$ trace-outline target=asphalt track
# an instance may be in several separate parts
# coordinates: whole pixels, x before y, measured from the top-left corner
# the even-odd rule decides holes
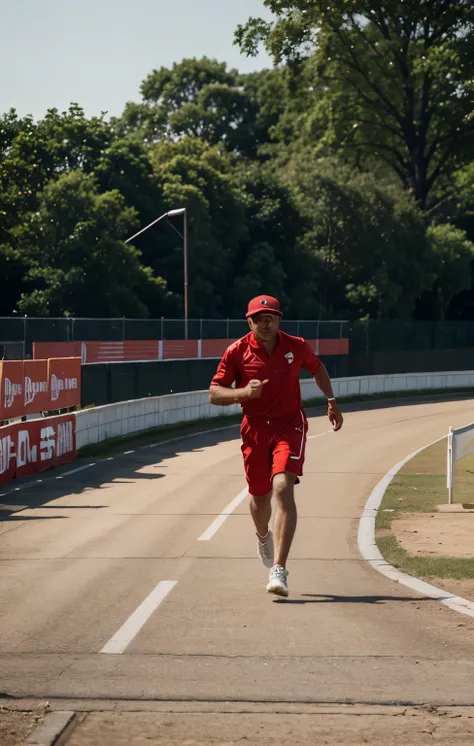
[[[350,707],[359,719],[355,734],[367,723],[368,743],[386,714],[394,724],[401,711],[426,715],[427,708],[461,708],[449,722],[450,744],[474,742],[474,621],[381,575],[362,560],[357,543],[358,524],[368,495],[381,477],[405,455],[472,420],[473,400],[352,407],[339,434],[331,433],[325,416],[312,417],[304,478],[297,490],[299,522],[289,564],[290,599],[275,599],[264,592],[268,574],[255,557],[255,543],[244,488],[237,427],[138,450],[81,470],[71,468],[20,491],[3,490],[0,529],[0,690],[12,698],[50,700],[54,709],[94,713],[77,721],[67,742],[72,745],[142,743],[142,734],[156,730],[156,712],[169,712],[168,735],[147,736],[143,743],[254,743],[307,743],[310,737],[301,719],[290,727],[291,716],[309,717],[306,728],[315,728],[319,716],[327,726],[327,743],[360,743],[328,723]],[[398,739],[398,726],[392,725],[383,732],[384,743],[406,743],[406,733]],[[100,711],[121,711],[112,721]],[[280,730],[275,740],[266,740],[276,727]],[[258,726],[250,719],[259,713]]]

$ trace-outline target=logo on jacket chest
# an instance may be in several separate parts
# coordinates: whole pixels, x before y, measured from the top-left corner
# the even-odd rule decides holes
[[[285,358],[288,362],[290,364],[294,362],[294,355],[292,351],[289,352],[285,354]]]

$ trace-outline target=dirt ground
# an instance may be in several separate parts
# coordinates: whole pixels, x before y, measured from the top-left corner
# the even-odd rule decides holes
[[[452,746],[474,743],[474,719],[472,711],[456,711],[441,713],[436,711],[407,709],[373,708],[352,713],[341,708],[334,708],[335,712],[290,714],[244,713],[240,714],[208,713],[192,714],[136,712],[91,712],[76,728],[67,742],[68,746],[233,746],[239,744],[250,746],[307,746],[307,744],[357,746],[364,744],[399,746],[416,743],[420,746],[436,743],[448,743]]]
[[[429,514],[419,513],[409,513],[394,524],[399,545],[412,556],[425,556],[444,558],[472,558],[474,553],[473,537],[474,533],[474,513],[446,513]],[[474,578],[466,578],[458,579],[452,578],[424,577],[426,581],[449,592],[474,602]]]
[[[436,557],[472,558],[474,553],[474,513],[457,513],[439,512],[434,514],[428,513],[408,513],[393,524],[400,545],[411,555],[428,555]]]
[[[425,580],[429,583],[460,597],[474,602],[474,579],[467,578],[463,579],[441,579],[437,577],[426,577]],[[457,626],[464,626],[464,622],[460,621]]]
[[[43,722],[47,709],[47,705],[34,705],[29,710],[21,710],[4,706],[0,706],[0,746],[20,746],[33,730],[37,726]]]

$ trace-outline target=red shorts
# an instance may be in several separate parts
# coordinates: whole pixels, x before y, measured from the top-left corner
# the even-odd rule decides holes
[[[308,423],[303,411],[299,410],[296,414],[290,417],[278,418],[268,421],[260,417],[243,418],[241,429],[242,443],[241,448],[243,456],[246,475],[250,494],[257,497],[265,495],[271,491],[273,478],[277,473],[290,472],[298,477],[302,476],[308,427]]]

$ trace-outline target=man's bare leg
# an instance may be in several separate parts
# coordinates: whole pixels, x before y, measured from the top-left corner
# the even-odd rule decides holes
[[[251,497],[250,509],[256,529],[257,537],[257,553],[261,561],[266,568],[271,568],[274,563],[274,549],[273,536],[269,529],[269,525],[272,510],[271,505],[272,492],[260,497]]]
[[[275,563],[285,568],[297,525],[297,511],[294,496],[294,485],[297,477],[294,474],[287,472],[276,474],[273,480],[273,492],[272,494],[276,501],[276,510],[274,524],[275,550]]]
[[[260,539],[265,539],[268,533],[272,510],[271,504],[272,492],[270,492],[263,496],[251,496],[250,505],[250,510],[256,529],[257,534]]]

